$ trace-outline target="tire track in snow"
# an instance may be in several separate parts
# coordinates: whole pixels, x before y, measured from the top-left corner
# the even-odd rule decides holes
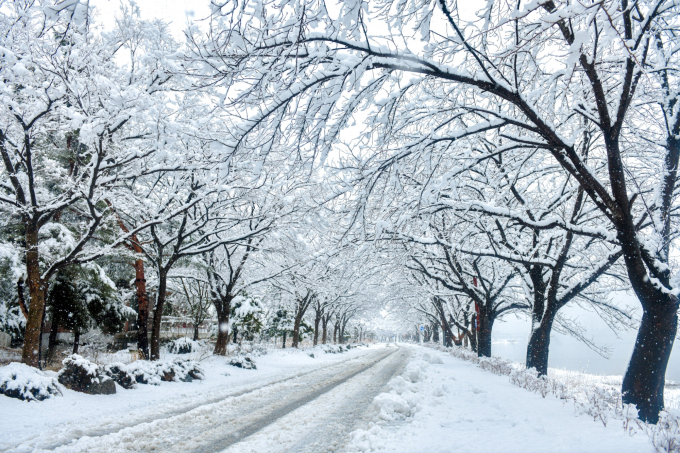
[[[244,451],[244,446],[241,442],[271,425],[285,423],[282,419],[293,417],[292,413],[304,407],[358,376],[362,375],[400,350],[397,349],[367,365],[300,398],[276,409],[257,421],[229,435],[222,440],[209,446],[196,449],[191,453],[213,453],[220,452],[234,445],[234,451]],[[355,417],[366,408],[376,394],[396,373],[403,365],[404,361],[399,361],[390,364],[382,370],[378,385],[368,386],[370,390],[361,392],[362,399],[368,403],[361,407],[356,407],[356,395],[348,404],[354,405],[351,411],[347,411],[347,404],[331,412],[331,418],[338,416],[333,422],[334,427],[332,435],[337,437],[339,433],[337,429],[340,425],[346,428],[352,425]],[[305,444],[314,443],[327,435],[331,434],[322,429],[323,433],[319,432],[313,432],[304,437],[297,445],[290,450],[296,452],[303,451]],[[259,446],[253,451],[271,451],[269,450],[261,450]],[[296,437],[301,433],[296,432]],[[401,357],[406,355],[402,352]],[[343,413],[344,417],[339,415]]]

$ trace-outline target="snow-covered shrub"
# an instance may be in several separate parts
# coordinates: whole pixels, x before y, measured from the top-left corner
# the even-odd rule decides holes
[[[653,444],[658,452],[667,453],[676,453],[680,452],[680,410],[669,409],[661,412],[657,425],[649,425],[650,436]]]
[[[172,361],[160,362],[156,363],[157,374],[162,381],[175,381],[190,382],[195,379],[199,380],[204,379],[204,372],[194,361],[188,360],[176,359]]]
[[[62,361],[64,368],[58,373],[58,381],[63,385],[72,390],[92,394],[115,394],[116,390],[114,382],[105,374],[103,369],[98,365],[89,361],[77,354],[73,354]]]
[[[190,382],[193,380],[201,380],[205,378],[203,369],[193,360],[185,360],[177,358],[173,360],[156,362],[151,362],[144,360],[136,361],[124,366],[124,370],[136,383],[154,385],[160,385],[161,381],[169,382],[174,381]]]
[[[257,369],[255,363],[250,356],[236,356],[231,359],[229,363],[230,365],[245,369]]]
[[[136,383],[152,385],[160,385],[161,380],[157,373],[157,369],[154,363],[146,360],[137,360],[125,366],[125,371],[133,378]]]
[[[135,381],[131,375],[126,371],[126,365],[119,363],[114,363],[106,365],[103,369],[104,373],[110,378],[116,382],[122,387],[126,389],[131,389],[134,387]]]
[[[39,370],[24,364],[18,363],[11,363],[8,365],[0,368],[0,393],[8,397],[17,398],[21,400],[30,401],[34,400],[41,401],[56,395],[61,395],[57,381],[54,377],[49,377]]]
[[[188,354],[194,352],[199,352],[203,346],[197,341],[195,341],[187,337],[183,337],[172,341],[168,343],[166,347],[168,352],[172,354]]]
[[[347,350],[341,345],[334,345],[326,344],[324,345],[320,345],[320,349],[324,351],[326,353],[336,354],[345,352]]]
[[[478,366],[483,369],[497,375],[509,375],[515,370],[512,366],[511,361],[507,360],[500,359],[495,357],[479,357],[478,360]]]

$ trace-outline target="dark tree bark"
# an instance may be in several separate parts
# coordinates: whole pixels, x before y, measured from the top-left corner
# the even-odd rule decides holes
[[[144,262],[142,258],[135,260],[134,264],[135,270],[135,278],[136,296],[138,305],[137,322],[137,349],[143,352],[145,358],[149,357],[148,325],[149,305],[144,268]],[[138,245],[139,250],[138,254],[142,252]]]
[[[215,355],[226,355],[227,351],[227,345],[229,341],[229,331],[228,327],[230,315],[230,305],[231,299],[218,301],[214,299],[214,303],[217,309],[218,331],[214,352]],[[215,298],[216,294],[212,296]]]
[[[550,335],[554,318],[554,314],[546,313],[542,318],[538,326],[532,330],[528,344],[527,350],[526,363],[526,368],[535,368],[540,376],[547,375],[550,339]]]
[[[58,317],[53,315],[51,322],[46,359],[46,363],[50,364],[53,362],[56,350],[58,331],[59,326],[58,321],[59,323]]]
[[[40,357],[42,325],[44,317],[45,307],[45,283],[42,279],[40,273],[38,246],[38,228],[30,221],[26,227],[25,238],[26,236],[26,260],[27,278],[30,300],[30,305],[25,329],[24,340],[24,346],[22,352],[22,362],[30,366],[36,367],[40,367]]]
[[[81,330],[76,329],[74,332],[74,339],[73,350],[73,354],[77,354],[79,349],[80,331]]]
[[[479,357],[491,357],[492,331],[494,321],[493,317],[488,315],[485,310],[480,310],[479,319],[479,324],[477,332],[477,351]]]
[[[163,311],[166,297],[167,283],[167,274],[162,271],[159,276],[158,290],[154,312],[152,330],[152,336],[150,356],[150,360],[160,360],[160,339]]]

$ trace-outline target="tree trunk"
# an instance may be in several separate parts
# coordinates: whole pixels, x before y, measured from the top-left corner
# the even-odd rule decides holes
[[[324,321],[326,322],[322,322],[322,344],[326,344],[327,342],[327,327],[328,321]]]
[[[198,341],[199,339],[199,324],[195,323],[194,324],[194,330],[193,337],[193,341]]]
[[[678,319],[677,315],[678,301],[677,299],[666,305],[659,304],[652,310],[644,310],[642,319],[631,358],[622,383],[623,403],[636,405],[639,412],[639,418],[650,423],[657,423],[659,414],[664,408],[664,389],[666,368],[669,360],[677,330]]]
[[[319,331],[319,327],[321,320],[321,318],[320,311],[318,311],[316,316],[315,316],[314,337],[313,342],[313,346],[316,346],[318,343]]]
[[[478,340],[477,349],[478,357],[491,357],[492,341],[492,334],[493,320],[486,314],[484,310],[480,310],[479,317],[479,322],[477,334]]]
[[[166,298],[167,276],[164,272],[159,272],[159,279],[156,305],[154,311],[151,342],[150,360],[160,360],[160,344],[161,324],[165,299]]]
[[[142,259],[137,259],[134,264],[135,270],[135,276],[136,296],[138,305],[137,328],[137,348],[143,352],[145,358],[149,358],[148,329],[148,324],[149,306],[148,297],[146,289],[146,284],[144,268],[144,263]]]
[[[297,316],[295,320],[294,325],[292,343],[291,347],[298,348],[299,342],[299,332],[301,321],[302,321],[301,316]]]
[[[35,367],[39,367],[40,363],[40,347],[42,324],[45,308],[45,285],[40,276],[40,269],[38,247],[38,232],[35,226],[30,224],[26,226],[26,259],[27,281],[30,298],[30,303],[24,337],[24,344],[22,352],[22,363]]]
[[[51,322],[50,335],[49,333],[48,348],[46,358],[46,363],[51,364],[54,358],[57,341],[58,331],[58,321],[57,317],[53,313]]]
[[[79,345],[80,331],[76,329],[74,332],[74,339],[73,350],[73,354],[77,354],[78,353]]]
[[[439,327],[437,323],[435,321],[432,325],[432,339],[433,343],[439,343]]]
[[[229,341],[229,330],[228,326],[230,313],[230,301],[226,303],[226,308],[224,302],[216,302],[215,300],[216,309],[219,304],[219,309],[217,310],[218,326],[218,332],[214,350],[214,354],[217,355],[225,356],[227,352],[227,345]]]
[[[339,328],[339,326],[337,322],[334,324],[333,339],[333,343],[336,344],[337,344],[337,335]]]
[[[283,350],[286,346],[286,339],[287,333],[285,330],[283,334],[282,348]]]
[[[237,344],[238,327],[235,325],[234,324],[233,331],[233,335],[232,342],[233,344]]]
[[[535,368],[540,376],[547,375],[548,368],[550,337],[554,316],[549,311],[543,314],[543,319],[532,330],[527,348],[526,365],[527,369],[531,368]]]

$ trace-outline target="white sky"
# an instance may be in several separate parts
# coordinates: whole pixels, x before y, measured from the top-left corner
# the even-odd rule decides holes
[[[157,18],[170,23],[170,28],[176,39],[181,39],[182,35],[182,31],[186,28],[187,23],[191,21],[199,21],[207,17],[210,13],[209,0],[137,0],[136,3],[140,10],[142,18],[147,20]],[[119,13],[121,4],[121,0],[90,0],[90,5],[96,8],[96,22],[103,25],[105,30],[110,30],[113,26],[115,22],[115,18]]]

